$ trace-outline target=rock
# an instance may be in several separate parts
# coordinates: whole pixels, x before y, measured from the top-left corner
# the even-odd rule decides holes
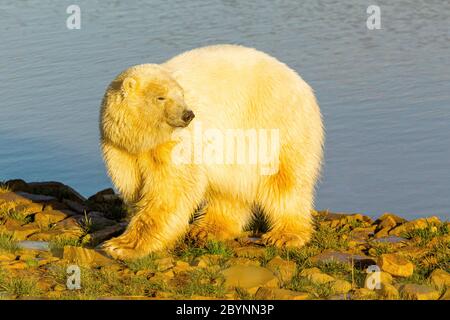
[[[396,254],[382,254],[378,260],[378,265],[382,270],[387,272],[395,276],[404,277],[410,277],[413,273],[414,269],[414,265],[406,259]]]
[[[56,285],[54,281],[49,279],[41,279],[41,280],[37,282],[37,288],[41,291],[45,292],[47,291],[51,291],[55,286]]]
[[[365,243],[369,237],[373,236],[375,228],[375,226],[371,226],[373,227],[359,228],[354,228],[350,233],[349,241],[356,241],[360,243]]]
[[[28,238],[29,236],[34,234],[40,231],[40,228],[37,226],[33,224],[28,224],[30,225],[25,225],[12,231],[14,239],[18,241],[22,241]]]
[[[356,300],[372,300],[377,299],[377,295],[375,291],[370,290],[366,288],[358,288],[360,289],[355,289],[351,294],[351,299]]]
[[[16,258],[17,257],[16,254],[10,253],[2,253],[4,252],[0,253],[0,262],[9,261],[14,261]]]
[[[390,244],[407,243],[408,241],[408,240],[404,238],[396,236],[383,236],[385,237],[380,237],[376,239],[373,240],[374,243],[386,243]]]
[[[20,179],[11,179],[13,180],[9,180],[4,184],[12,191],[27,191],[28,189],[28,185],[24,180]]]
[[[17,244],[23,249],[30,250],[36,250],[49,251],[49,243],[44,241],[21,241]]]
[[[49,241],[55,238],[75,239],[79,239],[85,233],[83,229],[74,217],[69,217],[55,224],[50,230],[33,234],[26,239],[36,241]]]
[[[68,217],[76,214],[72,211],[68,210],[49,210],[41,212],[40,212],[34,215],[34,222],[43,226],[47,226],[50,224],[56,223],[63,220]]]
[[[391,229],[397,226],[397,222],[393,217],[389,216],[385,216],[382,220],[381,218],[380,221],[378,224],[377,228],[378,230],[388,228],[386,229]]]
[[[316,284],[323,284],[333,282],[335,279],[327,274],[323,273],[322,272],[321,270],[315,267],[311,268],[305,269],[300,272],[300,276],[306,277],[308,279],[312,282]]]
[[[405,297],[409,299],[418,300],[435,300],[439,299],[440,295],[438,291],[430,287],[425,285],[411,284],[404,284],[400,289],[401,294]]]
[[[222,271],[222,273],[225,279],[225,286],[230,289],[237,287],[243,288],[252,294],[256,293],[259,287],[270,287],[274,288],[278,287],[278,280],[274,274],[269,270],[265,268],[261,267],[249,266],[233,266]]]
[[[77,264],[87,266],[102,266],[115,263],[116,262],[103,255],[97,251],[92,249],[88,249],[80,247],[69,246],[65,246],[63,253],[63,259],[64,259]]]
[[[89,208],[81,203],[79,203],[79,202],[67,199],[64,199],[63,202],[66,205],[72,210],[80,214],[83,214],[89,212]]]
[[[238,257],[235,257],[231,258],[227,261],[229,265],[236,265],[253,266],[260,266],[260,262],[256,260],[247,259],[247,258]]]
[[[154,262],[156,266],[157,271],[161,272],[166,271],[174,266],[174,262],[173,258],[169,257],[167,257],[165,258],[155,259]]]
[[[296,263],[292,261],[287,261],[278,256],[276,256],[276,257],[272,259],[267,263],[266,268],[273,272],[273,273],[279,277],[282,282],[287,282],[291,280],[294,276],[296,272]]]
[[[264,248],[250,246],[246,247],[235,248],[234,251],[237,257],[250,258],[256,258],[265,257],[266,253],[265,249]]]
[[[125,296],[113,296],[101,297],[97,299],[99,300],[137,300],[154,300],[154,298],[146,296],[127,296],[123,295]]]
[[[111,226],[116,224],[116,221],[106,218],[103,213],[94,211],[87,214],[87,217],[90,221],[91,222],[94,229],[102,229],[106,227]],[[85,219],[84,215],[81,220]]]
[[[308,293],[302,292],[293,291],[291,290],[274,288],[260,287],[257,291],[255,295],[255,299],[264,300],[306,300],[310,298]]]
[[[388,237],[389,233],[389,231],[392,229],[390,228],[383,228],[379,230],[378,230],[375,235],[374,238],[376,239],[380,238],[384,238]]]
[[[353,255],[349,253],[345,253],[331,250],[326,250],[321,253],[311,258],[311,263],[327,263],[332,261],[344,263],[351,264],[353,258],[353,263],[355,267],[359,269],[363,269],[371,265],[375,265],[375,260],[371,257],[360,255]]]
[[[107,196],[115,195],[115,193],[113,189],[112,188],[108,188],[100,191],[88,198],[89,201],[100,202],[104,202],[106,199],[110,199],[110,197],[106,197],[106,198],[104,197]]]
[[[450,288],[447,288],[445,292],[440,298],[439,300],[450,300]]]
[[[222,257],[221,255],[206,254],[197,258],[192,261],[192,266],[201,267],[199,268],[204,268],[219,264]]]
[[[441,269],[435,269],[431,274],[429,278],[431,283],[436,287],[440,289],[446,287],[450,287],[450,274],[447,272]]]
[[[32,194],[24,192],[9,192],[2,194],[0,194],[0,203],[3,202],[13,202],[17,204],[24,204],[26,205],[34,203],[32,202],[39,203],[44,203],[56,200],[54,197],[49,196]]]
[[[178,274],[186,272],[190,272],[193,268],[190,264],[184,261],[178,260],[176,262],[175,260],[175,265],[172,269],[175,274]]]
[[[382,283],[381,286],[380,294],[384,299],[391,300],[396,300],[400,298],[399,293],[397,289],[392,284],[388,283]]]
[[[26,262],[22,261],[14,261],[7,264],[3,264],[1,267],[2,269],[6,271],[19,270],[23,270],[27,268],[28,267]]]
[[[429,225],[434,224],[439,224],[440,222],[439,218],[438,218],[434,216],[433,217],[425,218],[421,218],[408,222],[404,223],[397,227],[393,229],[389,232],[389,235],[393,235],[400,236],[405,233],[408,232],[419,229],[424,229],[428,227]]]
[[[349,300],[351,299],[351,295],[347,293],[348,294],[340,294],[332,295],[327,298],[327,300]]]
[[[86,241],[91,245],[95,246],[103,242],[119,235],[125,230],[127,224],[125,223],[121,223],[113,225],[112,225],[96,231],[87,235]]]
[[[333,282],[331,286],[332,291],[336,294],[345,294],[349,292],[352,288],[352,284],[349,282],[344,280],[340,280],[338,279]]]
[[[358,222],[361,222],[372,223],[372,221],[370,217],[362,215],[358,213],[354,214],[340,213],[333,213],[326,211],[319,211],[318,214],[319,216],[323,217],[325,221],[337,221],[338,225],[347,224]]]
[[[380,218],[375,221],[375,224],[379,225],[379,224],[383,223],[384,220],[388,219],[391,221],[394,221],[395,224],[401,224],[405,222],[407,222],[407,220],[396,215],[391,213],[384,213]],[[390,222],[389,222],[389,224],[393,224]]]
[[[48,181],[46,182],[36,182],[28,183],[28,192],[32,193],[43,194],[50,194],[55,197],[61,199],[67,199],[81,203],[84,203],[87,199],[84,197],[71,187],[59,182]]]

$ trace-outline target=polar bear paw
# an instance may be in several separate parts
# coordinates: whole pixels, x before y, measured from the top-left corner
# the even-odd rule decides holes
[[[303,236],[296,233],[292,233],[274,230],[270,231],[262,236],[262,242],[266,245],[270,246],[283,247],[292,247],[292,248],[304,246],[309,239],[307,239]]]
[[[118,237],[110,240],[106,242],[102,245],[102,250],[106,252],[110,256],[115,259],[120,260],[129,260],[138,258],[143,256],[147,253],[141,251],[137,248],[135,243],[129,241],[124,237]]]

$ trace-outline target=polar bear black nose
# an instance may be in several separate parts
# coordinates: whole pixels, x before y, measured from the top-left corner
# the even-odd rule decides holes
[[[183,112],[182,119],[184,122],[189,123],[195,116],[195,115],[191,110],[187,110]]]

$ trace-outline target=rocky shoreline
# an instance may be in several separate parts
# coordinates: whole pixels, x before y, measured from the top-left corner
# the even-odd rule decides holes
[[[58,182],[27,183],[22,180],[10,180],[0,185],[0,299],[291,299],[295,300],[318,299],[356,300],[377,299],[450,300],[450,223],[431,216],[409,221],[387,212],[375,220],[362,214],[344,214],[325,211],[314,212],[316,231],[310,243],[301,249],[283,250],[261,245],[257,230],[249,231],[240,238],[227,242],[209,242],[203,246],[197,246],[184,239],[170,252],[156,253],[139,260],[120,262],[107,257],[97,247],[104,241],[120,234],[126,227],[126,211],[120,199],[112,189],[103,190],[87,199],[70,187]],[[67,268],[71,265],[79,266],[80,288],[69,288],[67,284],[71,276]]]

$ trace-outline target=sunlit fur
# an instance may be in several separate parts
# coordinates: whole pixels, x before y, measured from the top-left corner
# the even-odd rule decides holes
[[[269,220],[271,229],[262,237],[265,243],[280,246],[301,246],[309,240],[312,232],[311,214],[315,184],[318,178],[322,158],[323,130],[320,111],[311,88],[291,69],[277,60],[257,50],[233,45],[218,45],[191,50],[159,65],[149,64],[130,68],[116,78],[106,92],[101,111],[101,140],[104,159],[113,182],[134,213],[125,233],[105,243],[104,248],[113,257],[124,259],[141,257],[151,252],[168,248],[187,231],[195,239],[230,239],[239,235],[252,216],[252,208],[256,205],[261,207]],[[257,165],[218,165],[194,164],[176,165],[171,159],[171,152],[176,143],[171,137],[174,127],[168,124],[168,117],[176,118],[183,108],[192,109],[196,116],[192,123],[184,130],[191,130],[195,121],[201,121],[203,128],[232,129],[280,129],[280,146],[279,171],[271,176],[262,176]],[[188,221],[196,207],[202,202],[206,202],[205,215],[189,229]],[[168,97],[162,102],[155,98],[161,95]]]

